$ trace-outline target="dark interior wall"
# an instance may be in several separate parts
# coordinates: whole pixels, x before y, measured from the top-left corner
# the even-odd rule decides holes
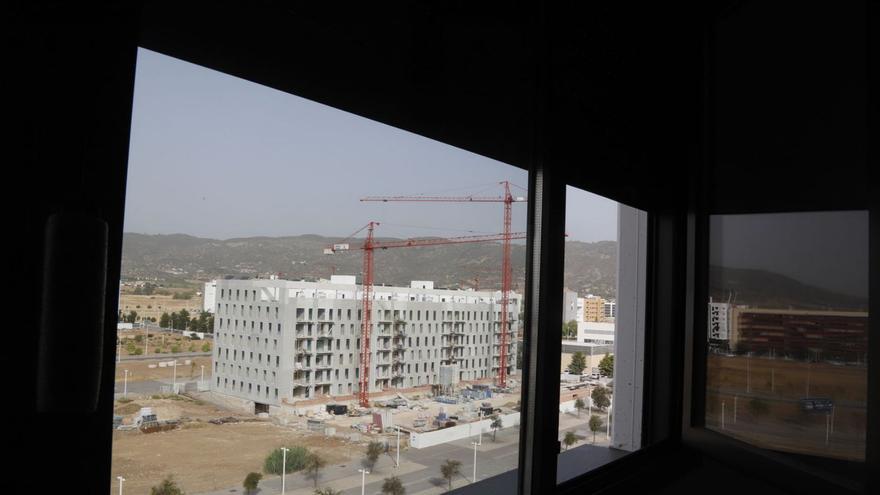
[[[664,214],[669,223],[679,225],[690,193],[711,191],[716,211],[740,211],[861,207],[869,196],[858,187],[865,168],[864,102],[867,89],[860,60],[859,10],[848,5],[822,10],[767,7],[765,2],[719,2],[677,6],[604,5],[593,2],[549,3],[545,10],[536,2],[400,2],[324,6],[322,2],[150,2],[140,5],[86,8],[57,2],[22,2],[9,9],[3,36],[13,74],[1,81],[9,122],[7,218],[14,252],[8,278],[20,298],[7,323],[12,340],[0,349],[9,407],[3,407],[3,449],[27,489],[104,493],[109,478],[111,397],[116,302],[128,140],[136,50],[138,45],[283,90],[525,168],[537,162],[564,172],[571,183],[629,204]],[[100,383],[102,392],[95,410],[36,412],[42,300],[45,227],[50,216],[61,211],[107,224],[106,305],[100,310],[101,294],[77,292],[77,283],[63,285],[75,297],[58,310],[90,317],[102,310],[105,323],[97,344],[74,350],[79,364],[49,363],[49,368],[66,372],[71,396],[90,382]],[[84,264],[67,263],[74,281],[78,269],[101,264],[92,243],[66,240],[62,250]],[[67,461],[54,463],[51,477],[41,471],[52,448],[62,450]],[[73,335],[99,331],[74,319],[63,329]],[[671,312],[681,316],[683,295],[675,293]],[[665,239],[672,251],[683,250],[682,238]],[[666,287],[684,290],[678,278]],[[704,176],[708,187],[692,180]]]

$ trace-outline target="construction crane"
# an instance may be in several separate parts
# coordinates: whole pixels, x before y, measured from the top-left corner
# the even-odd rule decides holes
[[[504,195],[499,197],[473,196],[376,196],[361,198],[361,202],[455,202],[478,203],[504,203],[502,245],[503,252],[502,259],[502,267],[501,338],[502,342],[501,365],[497,379],[497,385],[503,388],[507,386],[507,339],[509,294],[512,289],[511,256],[511,232],[512,204],[516,202],[527,202],[526,198],[513,196],[510,191],[511,182],[502,180],[499,184],[504,186]]]
[[[374,228],[380,226],[379,222],[372,221],[359,229],[345,239],[324,249],[324,254],[333,254],[340,251],[346,251],[356,249],[363,250],[362,295],[362,305],[359,388],[358,395],[359,405],[364,408],[369,406],[368,394],[370,381],[369,376],[371,352],[370,347],[373,291],[373,274],[374,265],[373,254],[376,249],[419,247],[452,244],[475,243],[514,239],[526,239],[526,234],[522,232],[508,232],[501,234],[467,236],[447,238],[408,239],[400,240],[382,241],[378,242],[374,240]],[[507,345],[506,332],[502,332],[502,346],[500,366],[506,366]],[[353,247],[348,241],[353,238],[366,229],[366,236],[362,245]],[[502,305],[506,309],[507,295],[502,293]],[[502,310],[502,322],[507,320]]]

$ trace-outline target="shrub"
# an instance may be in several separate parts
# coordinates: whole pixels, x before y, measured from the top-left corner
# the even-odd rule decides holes
[[[201,347],[202,352],[209,352],[211,351],[211,347],[210,343],[206,342]]]
[[[185,493],[179,488],[171,475],[168,475],[160,484],[155,486],[151,488],[150,495],[185,495]]]
[[[289,450],[286,455],[286,467],[285,471],[289,473],[301,470],[305,467],[306,461],[309,455],[309,451],[305,447],[299,446],[288,447]],[[282,475],[282,464],[284,455],[280,447],[270,453],[265,460],[263,470],[267,474],[271,474]]]
[[[366,454],[365,464],[372,470],[379,457],[385,450],[385,448],[383,444],[377,441],[372,441],[367,445]]]
[[[176,344],[171,346],[171,353],[177,353],[181,352],[180,347],[180,346]]]
[[[255,472],[249,472],[243,482],[243,487],[245,490],[245,494],[249,494],[253,492],[257,489],[259,483],[262,478],[262,474]]]
[[[195,352],[196,348],[195,345],[190,345],[188,349],[188,352]]]

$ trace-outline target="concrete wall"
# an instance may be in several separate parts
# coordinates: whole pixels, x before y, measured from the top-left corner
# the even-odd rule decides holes
[[[492,433],[491,423],[492,419],[484,419],[484,420],[429,432],[419,433],[414,432],[410,433],[410,446],[419,449],[431,447],[440,444],[472,437],[475,441],[481,429],[484,435]],[[520,412],[500,416],[502,423],[502,429],[519,425],[520,419]]]

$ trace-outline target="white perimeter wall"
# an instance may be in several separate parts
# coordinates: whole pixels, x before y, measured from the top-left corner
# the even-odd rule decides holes
[[[492,428],[491,427],[492,419],[485,419],[483,420],[434,431],[422,433],[418,433],[414,432],[410,433],[410,446],[417,449],[425,448],[453,441],[477,436],[482,429],[483,434],[492,434]],[[520,419],[520,412],[504,415],[500,415],[502,422],[502,428],[507,428],[513,426],[519,425]]]

